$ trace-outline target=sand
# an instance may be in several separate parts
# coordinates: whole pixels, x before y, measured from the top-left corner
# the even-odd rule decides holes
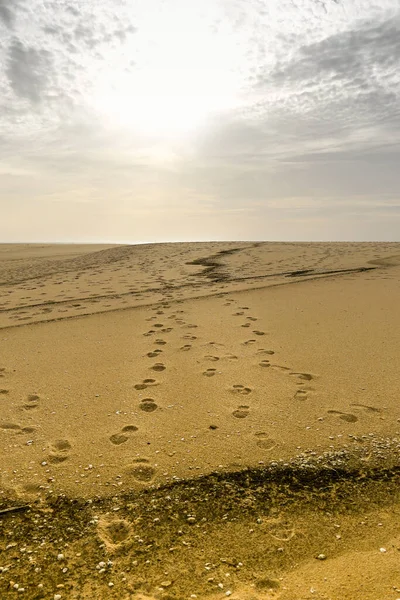
[[[398,469],[400,462],[400,310],[400,243],[229,243],[160,244],[133,246],[0,245],[0,509],[25,506],[20,512],[0,514],[0,597],[51,598],[151,598],[314,599],[327,600],[400,598],[400,539]]]

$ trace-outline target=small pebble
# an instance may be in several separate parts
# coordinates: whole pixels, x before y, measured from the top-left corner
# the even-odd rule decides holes
[[[325,554],[319,554],[316,558],[319,560],[324,561],[322,560],[326,560],[326,558],[327,558]]]

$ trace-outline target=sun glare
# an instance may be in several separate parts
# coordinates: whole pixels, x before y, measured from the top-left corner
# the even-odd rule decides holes
[[[121,57],[116,57],[98,80],[94,100],[95,108],[105,120],[112,124],[152,138],[162,139],[181,137],[189,134],[201,126],[209,116],[228,110],[236,106],[240,89],[240,77],[238,67],[240,63],[240,50],[230,32],[220,26],[217,32],[206,21],[193,23],[177,22],[173,15],[169,16],[170,22],[156,22],[152,19],[124,50],[124,57],[138,58],[130,68],[122,67]]]

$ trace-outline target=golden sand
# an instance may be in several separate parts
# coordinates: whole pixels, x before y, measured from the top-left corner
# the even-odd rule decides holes
[[[400,464],[400,243],[231,243],[164,244],[127,246],[0,245],[0,510],[23,505],[24,511],[0,514],[0,597],[49,598],[209,598],[303,600],[400,599],[400,531],[397,469]]]

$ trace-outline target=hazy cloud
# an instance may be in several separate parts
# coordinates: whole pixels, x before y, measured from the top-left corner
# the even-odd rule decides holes
[[[144,3],[120,0],[78,3],[72,0],[0,0],[0,161],[0,201],[3,223],[0,233],[7,232],[7,203],[21,201],[37,204],[38,222],[46,209],[41,202],[84,204],[100,207],[102,214],[147,214],[148,206],[179,215],[231,215],[232,236],[238,236],[243,223],[243,236],[266,237],[277,230],[290,237],[294,230],[285,230],[279,211],[302,223],[309,216],[340,219],[340,215],[358,215],[352,225],[361,227],[363,210],[369,219],[364,235],[371,235],[371,221],[377,214],[392,236],[398,235],[400,174],[396,165],[400,162],[400,6],[397,0],[239,0],[192,0],[148,0]],[[227,223],[204,221],[217,238]],[[191,229],[189,221],[181,227],[183,239]]]

